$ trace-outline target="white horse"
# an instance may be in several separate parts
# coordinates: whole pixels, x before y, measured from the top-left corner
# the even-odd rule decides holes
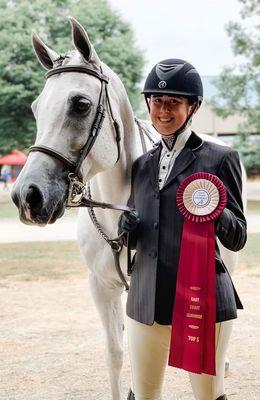
[[[100,97],[102,81],[94,75],[72,69],[50,75],[40,95],[31,105],[37,124],[37,135],[35,145],[42,149],[30,153],[27,162],[19,176],[12,193],[13,200],[19,208],[20,218],[25,224],[36,224],[42,226],[54,222],[63,215],[67,200],[69,180],[68,175],[71,165],[79,163],[80,153],[91,133]],[[104,104],[107,110],[102,126],[94,144],[79,168],[84,183],[91,181],[92,197],[96,199],[116,204],[126,204],[130,191],[130,173],[133,162],[142,152],[138,133],[135,124],[133,113],[124,87],[117,75],[107,66],[100,61],[84,29],[75,19],[71,18],[73,44],[75,49],[63,57],[45,45],[37,35],[33,34],[33,47],[40,62],[48,71],[53,71],[60,66],[77,66],[89,68],[108,77],[107,92],[104,98]],[[121,297],[124,287],[115,269],[113,256],[110,248],[97,231],[92,222],[86,209],[80,209],[78,221],[78,239],[81,252],[89,269],[89,286],[106,332],[107,344],[107,359],[113,400],[123,400],[124,396],[120,376],[123,360],[123,330],[124,324]],[[110,237],[117,237],[118,212],[109,210],[97,209],[96,215]],[[232,252],[222,248],[229,269],[233,269]],[[117,121],[121,135],[120,147],[115,139],[114,118]],[[126,276],[126,251],[121,252],[121,265]],[[49,152],[48,149],[53,149],[55,153]]]

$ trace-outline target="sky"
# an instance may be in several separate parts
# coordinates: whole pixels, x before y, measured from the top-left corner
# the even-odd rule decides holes
[[[231,41],[223,27],[230,21],[239,21],[240,17],[241,3],[237,0],[116,0],[108,0],[113,8],[118,10],[124,19],[130,22],[134,31],[137,46],[144,51],[146,61],[146,65],[144,75],[148,73],[155,63],[167,58],[181,58],[187,60],[195,66],[201,75],[215,75],[219,74],[224,65],[232,65],[238,61],[238,58],[234,58],[231,47]]]

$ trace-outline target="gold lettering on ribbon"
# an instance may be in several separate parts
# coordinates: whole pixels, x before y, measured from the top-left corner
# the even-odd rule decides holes
[[[188,325],[188,327],[195,330],[199,329],[199,326],[193,325]]]
[[[200,310],[200,306],[198,305],[190,305],[190,309],[195,310]]]
[[[196,291],[202,290],[201,289],[201,288],[196,286],[191,286],[190,289]]]
[[[192,342],[198,343],[200,340],[201,339],[197,336],[192,336],[188,335],[188,340]]]
[[[191,301],[195,302],[199,302],[200,300],[200,298],[198,297],[191,297]]]
[[[196,314],[186,313],[186,317],[191,318],[202,319],[202,314]]]

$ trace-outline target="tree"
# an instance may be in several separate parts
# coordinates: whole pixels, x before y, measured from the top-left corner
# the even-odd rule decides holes
[[[31,44],[31,31],[36,30],[46,43],[50,47],[61,53],[68,51],[72,47],[70,25],[67,17],[71,15],[78,19],[86,29],[90,38],[102,60],[110,66],[121,78],[128,92],[129,98],[135,110],[139,103],[138,86],[141,76],[143,64],[143,57],[140,51],[135,46],[133,33],[129,24],[122,20],[119,14],[111,8],[106,0],[36,0],[32,1],[26,0],[0,0],[1,17],[0,24],[0,155],[15,147],[22,149],[29,147],[34,141],[36,127],[30,108],[32,101],[38,96],[44,83],[44,76],[42,68],[37,62]]]
[[[215,80],[215,84],[218,90],[218,94],[212,104],[217,114],[223,117],[236,114],[243,116],[244,121],[239,127],[239,139],[236,144],[249,173],[253,173],[260,172],[260,161],[259,144],[250,142],[249,135],[253,133],[260,133],[260,32],[259,27],[260,5],[259,0],[238,0],[242,4],[241,13],[242,22],[231,22],[227,25],[226,30],[231,40],[233,52],[236,56],[240,56],[245,60],[241,64],[230,67],[225,67],[219,77]]]

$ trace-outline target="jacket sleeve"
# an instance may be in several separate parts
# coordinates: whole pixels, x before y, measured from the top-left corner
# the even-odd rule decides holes
[[[127,202],[127,206],[131,208],[135,208],[134,189],[134,178],[136,173],[137,167],[137,163],[138,159],[133,164],[131,174],[131,189],[130,196]],[[129,236],[128,240],[128,244],[129,244],[131,250],[133,250],[136,248],[137,238],[137,234],[138,226],[135,230],[128,234]],[[119,218],[118,225],[118,234],[122,234],[121,224],[120,222],[123,214],[121,214]],[[127,234],[125,233],[124,232],[123,239],[124,245],[127,246]]]
[[[216,222],[215,227],[215,232],[223,246],[232,251],[239,251],[244,247],[247,237],[247,225],[245,217],[243,213],[242,190],[242,182],[240,162],[237,151],[231,150],[223,159],[219,169],[218,175],[227,189],[227,198],[228,196],[226,207]]]

